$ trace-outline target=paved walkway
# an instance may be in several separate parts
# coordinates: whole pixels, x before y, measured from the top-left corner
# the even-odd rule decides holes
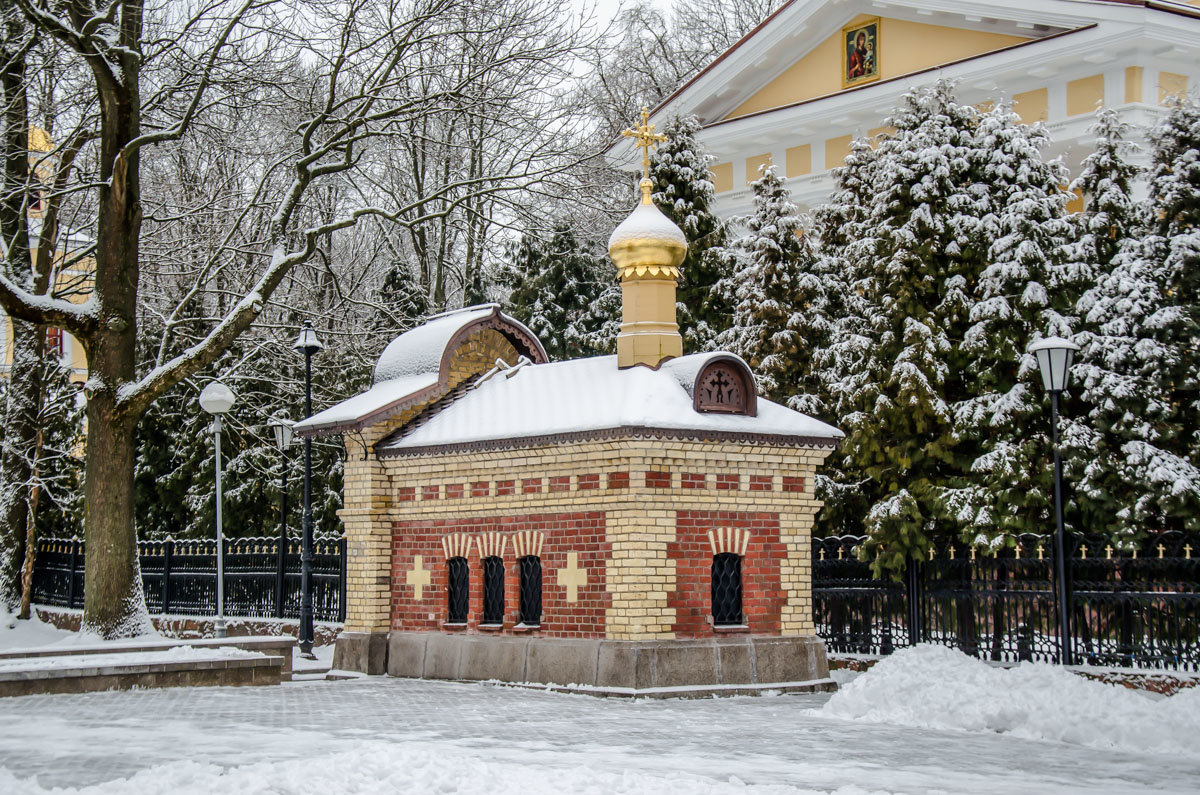
[[[122,778],[155,765],[186,760],[229,766],[308,759],[381,742],[398,750],[421,745],[479,755],[505,763],[564,769],[584,767],[635,771],[655,776],[688,776],[722,782],[795,786],[830,792],[853,784],[868,791],[978,793],[1111,793],[1200,791],[1200,774],[1193,761],[1138,757],[994,735],[974,735],[855,723],[826,718],[814,711],[828,696],[821,695],[669,701],[610,700],[480,685],[375,678],[340,682],[300,682],[273,688],[185,689],[12,698],[0,702],[0,763],[21,780],[36,775],[40,786],[80,786]]]

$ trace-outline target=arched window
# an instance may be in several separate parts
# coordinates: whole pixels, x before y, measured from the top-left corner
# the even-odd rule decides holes
[[[468,562],[465,557],[452,557],[447,562],[447,572],[448,612],[447,623],[466,623],[468,615],[469,603],[469,571]]]
[[[756,385],[753,376],[745,362],[732,354],[712,354],[696,375],[691,391],[694,408],[699,413],[721,413],[757,416]]]
[[[742,559],[740,555],[728,551],[714,555],[711,573],[711,593],[713,622],[715,626],[739,625],[743,623],[742,604]]]
[[[542,609],[542,565],[539,557],[531,555],[520,558],[520,623],[529,626],[540,626]]]
[[[483,559],[483,611],[482,624],[498,625],[503,623],[505,605],[504,584],[505,576],[503,558],[493,555]]]

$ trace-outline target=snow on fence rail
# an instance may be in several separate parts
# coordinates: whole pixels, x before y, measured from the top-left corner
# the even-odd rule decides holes
[[[278,538],[225,539],[224,562],[226,614],[233,617],[260,618],[298,618],[301,598],[300,541],[290,539],[281,551]],[[139,562],[148,611],[153,614],[176,614],[204,616],[216,615],[216,540],[167,540],[138,542]],[[39,541],[33,580],[33,601],[39,605],[83,608],[84,595],[84,542],[78,539],[46,539]],[[328,537],[313,539],[312,594],[314,619],[325,621],[345,621],[345,538]]]
[[[1025,535],[1018,538],[1016,547],[984,552],[956,542],[935,549],[925,561],[912,561],[900,580],[874,578],[868,561],[858,559],[865,536],[842,536],[813,540],[814,621],[832,653],[890,654],[895,648],[923,641],[954,646],[971,655],[996,661],[1057,660],[1059,652],[1053,579],[1053,544],[1051,536]],[[1094,665],[1199,671],[1200,663],[1200,568],[1190,534],[1170,532],[1151,535],[1137,546],[1121,550],[1099,537],[1077,535],[1069,539],[1068,577],[1073,631],[1070,641],[1076,662]]]

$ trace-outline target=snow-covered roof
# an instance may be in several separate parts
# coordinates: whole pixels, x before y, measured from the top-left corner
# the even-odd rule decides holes
[[[299,431],[339,428],[354,424],[365,418],[369,418],[417,393],[429,391],[438,384],[438,372],[432,372],[397,378],[373,385],[369,390],[318,413],[293,427]]]
[[[450,312],[435,317],[395,338],[383,351],[374,370],[373,383],[377,385],[387,380],[438,372],[443,354],[452,338],[467,325],[496,313],[498,309],[497,304],[487,304]]]
[[[492,376],[422,422],[400,430],[375,447],[383,455],[413,454],[451,446],[493,442],[502,447],[515,441],[524,444],[552,437],[585,437],[597,432],[628,432],[659,431],[700,438],[783,438],[790,443],[832,447],[844,434],[833,426],[764,399],[758,399],[756,416],[696,411],[691,393],[697,374],[711,359],[729,359],[731,354],[705,353],[671,359],[656,370],[643,367],[619,369],[615,355],[527,366]]]
[[[373,386],[365,392],[318,413],[294,426],[298,436],[309,436],[325,432],[334,433],[362,428],[413,406],[427,404],[445,395],[454,387],[448,364],[459,343],[478,329],[493,328],[510,340],[520,354],[540,363],[547,360],[544,350],[531,331],[514,319],[503,314],[495,303],[464,308],[433,317],[429,321],[398,336],[383,351],[374,370]]]

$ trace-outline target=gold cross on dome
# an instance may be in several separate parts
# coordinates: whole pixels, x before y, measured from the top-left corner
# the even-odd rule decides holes
[[[666,135],[654,133],[655,125],[649,123],[649,115],[648,108],[643,107],[641,113],[641,124],[635,128],[622,131],[622,136],[634,139],[636,146],[642,149],[642,157],[643,179],[649,179],[650,151],[656,144],[665,142],[669,139]]]

